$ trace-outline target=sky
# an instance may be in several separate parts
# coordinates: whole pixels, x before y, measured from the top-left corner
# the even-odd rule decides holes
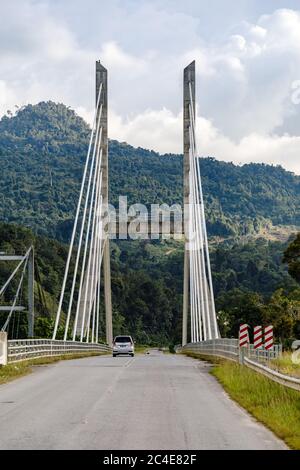
[[[182,70],[191,61],[196,59],[197,81],[197,138],[199,154],[237,163],[260,162],[275,164],[300,174],[300,0],[120,0],[0,0],[0,116],[25,104],[48,100],[62,102],[71,107],[88,122],[92,121],[95,89],[94,82],[95,61],[100,59],[109,72],[109,137],[120,141],[165,153],[182,153]]]

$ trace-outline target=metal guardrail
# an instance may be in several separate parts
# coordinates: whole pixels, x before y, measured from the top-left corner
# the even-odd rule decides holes
[[[215,355],[220,357],[224,357],[238,362],[239,360],[239,349],[238,340],[234,339],[216,339],[214,340],[210,340],[204,341],[197,343],[190,343],[182,347],[181,351],[191,353],[209,355]]]
[[[264,363],[277,358],[281,356],[282,352],[282,345],[278,344],[273,346],[273,349],[269,350],[263,349],[265,348],[259,349],[254,349],[254,345],[250,344],[248,347],[247,352],[247,357],[254,360],[255,361]]]
[[[37,358],[64,355],[77,353],[92,352],[106,353],[111,351],[110,347],[104,344],[89,343],[44,339],[27,339],[23,340],[7,340],[7,362],[12,363]]]
[[[289,376],[281,373],[262,364],[252,360],[245,356],[244,360],[244,364],[248,367],[266,376],[272,380],[277,382],[290,388],[292,388],[300,391],[300,380],[295,377]]]
[[[275,345],[272,351],[263,349],[255,350],[252,343],[248,348],[239,348],[239,344],[237,339],[217,339],[215,340],[210,340],[197,343],[190,343],[182,347],[176,348],[176,352],[191,353],[205,355],[210,355],[229,359],[244,365],[266,376],[272,380],[293,389],[300,390],[300,379],[283,374],[267,366],[268,362],[273,359],[280,357],[282,350],[281,345]]]

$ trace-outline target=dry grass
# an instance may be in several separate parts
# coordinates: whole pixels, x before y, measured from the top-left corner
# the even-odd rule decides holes
[[[284,440],[290,448],[300,450],[300,393],[270,380],[266,377],[234,362],[213,357],[202,356],[202,359],[208,360],[214,364],[211,372],[219,381],[230,396],[256,418],[270,429],[279,437]],[[193,355],[195,357],[200,358],[199,356]]]

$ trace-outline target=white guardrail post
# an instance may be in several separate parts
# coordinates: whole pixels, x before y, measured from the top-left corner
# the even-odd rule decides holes
[[[0,365],[7,365],[8,359],[8,350],[7,337],[7,333],[5,332],[0,332]]]
[[[239,352],[239,363],[242,364],[244,363],[245,349],[246,348],[240,347],[238,348]]]

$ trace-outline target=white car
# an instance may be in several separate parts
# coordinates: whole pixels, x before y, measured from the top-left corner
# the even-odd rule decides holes
[[[124,354],[133,356],[134,358],[134,344],[133,340],[131,336],[119,335],[121,336],[116,336],[113,343],[113,357]]]

